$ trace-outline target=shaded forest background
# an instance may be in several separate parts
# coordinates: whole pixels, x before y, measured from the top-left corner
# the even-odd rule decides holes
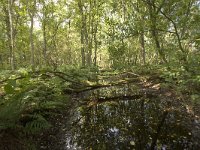
[[[16,69],[22,67],[42,68],[47,66],[55,68],[66,65],[85,66],[99,66],[103,68],[119,68],[128,67],[136,65],[153,64],[163,64],[169,67],[183,67],[183,69],[192,70],[199,66],[200,54],[199,50],[200,44],[200,32],[199,28],[200,20],[200,5],[198,0],[187,0],[183,1],[177,0],[121,0],[119,1],[105,0],[30,0],[1,0],[0,13],[0,30],[1,34],[0,39],[0,61],[2,69]]]

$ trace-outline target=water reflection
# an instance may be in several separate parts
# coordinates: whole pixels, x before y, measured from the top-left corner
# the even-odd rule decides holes
[[[127,100],[119,99],[115,100],[115,99],[102,103],[95,103],[95,99],[99,98],[90,96],[92,95],[101,95],[106,93],[98,90],[98,93],[87,95],[87,97],[92,97],[94,103],[91,105],[83,105],[78,108],[75,117],[72,129],[70,139],[68,135],[68,148],[70,144],[72,149],[81,149],[104,150],[125,150],[134,149],[138,150],[149,149],[163,149],[161,150],[170,149],[176,149],[180,150],[185,149],[199,149],[199,141],[193,134],[193,130],[199,130],[194,128],[194,122],[191,117],[187,112],[183,105],[179,103],[174,104],[165,99],[155,98],[149,98],[145,96],[139,99],[125,99]],[[130,94],[127,90],[117,89],[121,92],[115,92],[115,95],[120,93],[125,95]],[[113,95],[112,91],[107,91],[107,95]]]

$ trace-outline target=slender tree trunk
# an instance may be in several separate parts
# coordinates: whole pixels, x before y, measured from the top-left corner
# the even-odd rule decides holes
[[[82,28],[81,31],[81,50],[82,62],[82,66],[85,67],[85,54],[84,41],[84,32]]]
[[[29,30],[30,34],[30,45],[31,59],[31,65],[34,72],[35,69],[35,65],[34,50],[34,45],[33,36],[33,32],[34,18],[32,11],[30,15],[31,22],[30,31]]]
[[[97,19],[94,19],[96,23],[95,22],[94,33],[94,65],[97,66],[97,55],[98,45],[97,36],[98,30],[99,16],[98,18],[99,14],[99,5],[98,0],[95,0],[94,3],[95,8],[96,10],[96,14],[94,14],[98,17],[94,17]]]
[[[71,33],[71,22],[69,19],[68,33],[69,47],[68,52],[69,50],[68,56],[69,54],[68,59],[69,64],[72,64],[73,62],[72,56],[71,43],[70,35]]]
[[[87,64],[89,64],[88,60],[89,54],[89,41],[88,34],[87,23],[86,22],[87,18],[86,14],[82,16],[85,16],[82,18],[84,18],[83,22],[83,26],[84,32],[83,31],[84,39],[84,43],[86,54],[86,60],[85,60]]]
[[[90,2],[89,7],[90,5],[89,9],[90,7],[89,16],[88,31],[87,30],[87,28],[86,29],[87,32],[86,33],[88,33],[87,38],[86,36],[86,40],[88,37],[88,44],[87,48],[88,47],[87,62],[88,66],[91,66],[92,62],[92,52],[93,38],[93,29],[94,31],[93,26],[94,17],[93,14],[93,5],[91,0],[88,2]],[[88,24],[85,23],[85,27],[87,27],[87,26],[86,25]]]
[[[11,69],[14,70],[15,68],[15,62],[14,57],[15,59],[14,52],[14,46],[13,31],[13,21],[12,10],[13,0],[8,0],[8,9],[9,23],[9,32],[10,30],[9,36],[9,40],[10,54],[10,61]]]
[[[46,5],[44,0],[42,3],[43,7],[42,11],[43,15],[43,18],[41,18],[42,20],[42,27],[43,41],[43,57],[45,65],[47,65],[47,38],[46,31],[47,33],[46,28],[46,18],[47,20],[46,15],[47,17],[46,12]]]
[[[144,66],[146,63],[146,52],[145,47],[144,36],[144,32],[142,31],[141,30],[140,37],[141,51],[142,59]]]
[[[98,23],[97,22],[95,26],[94,37],[94,45],[95,43],[94,51],[94,65],[97,66],[97,51],[98,47],[97,38],[98,27]]]
[[[156,48],[159,55],[163,62],[164,61],[166,63],[168,63],[165,57],[163,50],[161,48],[159,40],[157,31],[156,27],[156,23],[157,21],[155,9],[152,5],[148,3],[149,11],[150,18],[151,24],[151,31],[153,39],[154,39]],[[153,0],[152,4],[154,2]]]
[[[126,1],[124,0],[122,0],[121,3],[123,11],[123,21],[127,20],[126,19]]]
[[[7,40],[7,44],[9,49],[9,53],[10,53],[11,49],[10,44],[10,23],[9,18],[8,7],[4,7],[4,10],[3,8],[6,17],[5,17],[6,31],[7,31],[6,34],[8,39]],[[9,55],[9,59],[5,59],[7,60],[9,60],[5,63],[11,66],[10,55]]]
[[[43,26],[42,24],[43,28],[43,32],[42,30],[43,34],[43,55],[45,64],[47,64],[47,44],[46,31],[46,23],[44,19],[43,21]]]
[[[176,37],[177,37],[178,44],[179,48],[181,51],[183,55],[180,59],[181,62],[185,65],[185,69],[188,70],[189,70],[188,66],[187,57],[187,53],[185,49],[183,48],[180,35],[179,34],[177,26],[175,22],[163,12],[160,10],[161,14],[163,14],[163,16],[171,22],[174,28]]]
[[[82,2],[83,1],[79,0],[78,3],[79,10],[81,15],[81,52],[82,62],[82,66],[85,67],[85,49],[84,34],[84,23],[85,19],[84,21],[85,17],[84,19],[83,7]]]

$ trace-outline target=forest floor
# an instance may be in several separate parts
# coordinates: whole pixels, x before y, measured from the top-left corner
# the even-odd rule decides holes
[[[40,149],[44,149],[63,150],[67,150],[66,146],[67,142],[66,138],[67,130],[70,130],[77,122],[71,122],[70,115],[77,107],[81,107],[83,105],[87,105],[87,107],[94,107],[99,104],[105,102],[112,101],[116,102],[123,100],[135,99],[150,98],[157,98],[161,99],[163,104],[165,108],[163,108],[164,112],[170,113],[176,111],[180,112],[189,120],[188,124],[190,124],[191,131],[193,135],[198,143],[200,142],[200,106],[197,102],[195,105],[191,102],[191,98],[188,93],[177,90],[177,86],[174,80],[174,84],[165,82],[165,79],[156,74],[146,75],[148,74],[136,74],[132,72],[124,72],[113,75],[103,75],[101,73],[98,77],[98,81],[87,81],[87,84],[80,86],[74,85],[69,88],[64,90],[65,94],[71,95],[71,99],[66,108],[63,112],[60,112],[58,116],[49,119],[53,123],[53,128],[41,134],[38,139]],[[120,87],[126,87],[127,85],[133,87],[128,95],[119,94],[115,95],[98,95],[88,96],[84,96],[88,93],[97,90],[105,89],[107,90],[114,87],[114,91],[115,90]]]
[[[197,148],[200,144],[200,111],[199,92],[200,88],[198,75],[192,76],[177,72],[173,73],[166,72],[164,73],[156,70],[138,71],[104,71],[94,72],[86,70],[82,72],[79,70],[66,71],[68,73],[52,71],[38,71],[33,74],[23,70],[17,74],[10,77],[4,77],[0,84],[3,85],[0,89],[0,99],[2,99],[0,106],[0,119],[2,119],[0,123],[0,149],[13,150],[23,150],[29,148],[40,150],[60,150],[75,149],[70,138],[72,135],[71,130],[76,130],[80,124],[82,117],[78,119],[75,117],[81,108],[86,110],[95,108],[100,105],[110,102],[114,104],[118,104],[124,101],[138,100],[138,102],[147,98],[150,103],[156,99],[160,101],[155,101],[160,109],[161,117],[160,116],[161,124],[157,123],[156,133],[151,144],[151,148],[156,145],[162,126],[162,120],[165,121],[167,114],[175,115],[178,114],[182,117],[174,121],[175,124],[181,124],[187,128],[188,134],[196,142]],[[37,134],[32,134],[33,131]],[[35,132],[35,130],[40,132]]]

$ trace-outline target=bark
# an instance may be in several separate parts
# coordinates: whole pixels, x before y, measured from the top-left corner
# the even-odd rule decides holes
[[[84,33],[83,31],[84,41],[84,45],[87,59],[86,57],[86,59],[87,65],[88,63],[89,49],[89,42],[88,33],[86,19],[87,21],[87,15],[85,14],[83,14],[83,18],[85,18],[81,21],[83,21],[83,29]]]
[[[94,51],[94,65],[97,66],[97,51],[98,47],[97,38],[98,27],[98,23],[97,22],[95,26],[94,37],[94,42],[95,46]]]
[[[140,39],[141,51],[142,59],[144,66],[146,63],[146,52],[145,47],[144,32],[144,26],[143,22],[140,22],[140,27],[141,25],[140,32]],[[141,15],[140,19],[141,17],[141,20],[145,20],[145,19],[144,15]],[[138,9],[139,11],[139,6]]]
[[[84,41],[84,32],[82,28],[81,31],[81,49],[82,63],[83,68],[85,65],[85,54]]]
[[[127,13],[126,8],[126,4],[125,0],[122,0],[121,2],[123,13],[123,21],[126,21],[126,15]]]
[[[45,0],[43,3],[43,11],[42,9],[43,13],[42,27],[43,39],[43,56],[45,64],[47,64],[47,42],[46,27],[46,12],[45,8],[46,10],[45,6],[46,8],[45,4]]]
[[[90,6],[89,19],[89,23],[88,32],[85,33],[89,33],[88,40],[89,44],[88,42],[88,49],[87,62],[88,66],[91,66],[92,62],[92,53],[93,39],[94,25],[94,19],[93,8],[93,4],[91,0],[90,1]]]
[[[97,35],[98,31],[99,17],[99,5],[98,0],[95,0],[94,3],[94,4],[96,10],[96,14],[94,15],[98,16],[96,18],[98,19],[95,20],[96,24],[95,22],[95,26],[94,29],[95,27],[94,32],[94,65],[97,66],[97,56],[98,44]]]
[[[15,62],[14,57],[15,59],[14,52],[14,45],[13,30],[13,17],[12,13],[13,15],[12,10],[13,0],[8,0],[8,10],[9,24],[9,33],[10,31],[9,36],[9,41],[10,55],[10,61],[11,69],[14,70],[15,68]]]
[[[161,48],[158,35],[156,24],[157,20],[155,7],[153,7],[154,5],[152,4],[151,6],[151,3],[148,3],[149,11],[150,18],[151,24],[151,30],[152,36],[154,40],[157,51],[159,55],[162,60],[163,61],[167,64],[168,63],[165,57],[163,50]],[[153,0],[152,3],[154,2]]]
[[[85,17],[84,19],[83,7],[82,2],[83,1],[79,0],[78,3],[79,10],[81,15],[81,52],[82,62],[82,66],[85,67],[85,50],[84,35],[84,23],[85,19],[84,21]]]
[[[33,32],[34,18],[33,14],[30,15],[31,22],[30,31],[29,30],[30,34],[30,45],[31,59],[31,65],[34,72],[35,69],[35,63],[34,52],[35,54],[34,49],[34,45],[33,36]]]
[[[69,54],[68,59],[69,64],[72,64],[73,60],[72,57],[72,53],[71,46],[72,48],[71,43],[70,37],[71,31],[71,22],[69,19],[69,22],[68,31],[69,29],[68,33],[69,47],[68,52],[69,50],[68,56]]]
[[[46,55],[47,51],[47,45],[46,32],[46,24],[44,19],[43,24],[43,52],[44,62],[47,63],[47,53]]]
[[[146,63],[146,55],[145,44],[144,37],[144,33],[145,32],[141,31],[140,35],[140,39],[141,51],[142,59],[144,66]]]

